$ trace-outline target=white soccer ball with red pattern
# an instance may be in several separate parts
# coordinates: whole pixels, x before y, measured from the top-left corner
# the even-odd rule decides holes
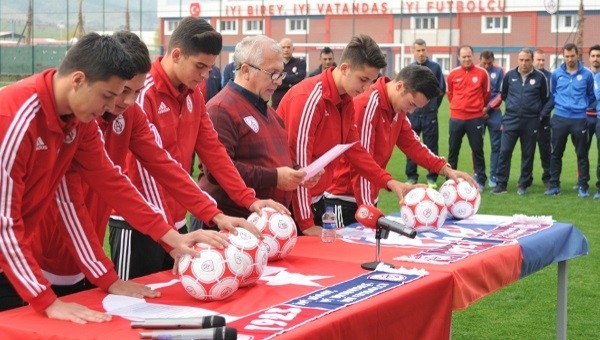
[[[239,289],[240,278],[228,263],[234,262],[234,258],[230,255],[226,254],[226,249],[218,249],[203,243],[198,243],[193,247],[199,252],[200,256],[196,257],[185,255],[180,259],[178,266],[178,271],[181,283],[186,291],[193,297],[199,300],[207,301],[222,300],[230,296]]]
[[[234,259],[228,263],[233,273],[237,275],[240,280],[240,287],[245,287],[254,283],[258,280],[267,266],[268,252],[266,244],[247,230],[242,228],[237,228],[238,235],[229,234],[229,238],[231,245],[224,250],[228,259]]]
[[[256,213],[252,213],[247,220],[258,228],[261,232],[264,238],[263,239],[268,251],[268,261],[277,261],[287,256],[291,251],[295,245],[297,240],[297,231],[295,222],[289,215],[280,213],[271,208],[263,208],[261,211],[262,215],[260,216]]]
[[[444,224],[447,216],[447,210],[444,199],[440,193],[433,189],[429,188],[418,187],[413,189],[406,194],[402,203],[400,212],[403,223],[408,227],[414,228],[417,232],[436,230]]]
[[[451,179],[449,179],[438,189],[444,198],[448,211],[449,216],[458,219],[464,219],[476,214],[480,206],[481,198],[479,190],[471,185],[466,181],[460,178],[458,183]]]

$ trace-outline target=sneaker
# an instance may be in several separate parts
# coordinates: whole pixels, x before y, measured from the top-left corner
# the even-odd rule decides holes
[[[557,186],[551,186],[549,189],[544,192],[545,195],[550,196],[555,196],[560,194],[560,188]]]
[[[580,187],[578,191],[578,196],[581,198],[585,198],[589,197],[589,194],[588,189],[581,187]]]
[[[491,188],[495,188],[497,186],[497,182],[495,177],[490,177],[489,181],[488,182],[488,186]]]
[[[594,196],[593,198],[596,199],[600,199],[600,190],[598,190]]]
[[[408,180],[407,178],[406,184],[413,185],[417,183],[417,180],[413,178],[409,178]]]
[[[493,195],[499,195],[507,193],[507,190],[506,185],[502,184],[497,184],[493,189],[491,192]]]
[[[526,195],[527,193],[527,189],[525,187],[519,186],[518,185],[517,194],[523,196],[521,195]]]
[[[478,183],[478,190],[480,193],[483,192],[485,185],[485,183]]]
[[[438,188],[437,182],[432,180],[428,180],[427,183],[429,188],[436,189]]]

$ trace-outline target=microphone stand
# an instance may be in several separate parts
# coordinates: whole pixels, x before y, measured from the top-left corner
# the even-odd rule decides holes
[[[380,244],[381,239],[387,239],[390,230],[382,228],[378,226],[375,233],[376,245],[376,256],[375,261],[365,263],[361,264],[361,268],[372,271],[376,269],[377,266],[381,263],[380,258]],[[395,267],[391,264],[383,263],[393,268]]]

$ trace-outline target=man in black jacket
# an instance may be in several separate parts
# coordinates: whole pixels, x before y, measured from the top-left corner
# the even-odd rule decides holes
[[[279,103],[287,91],[306,77],[306,63],[305,59],[293,57],[294,46],[292,40],[288,38],[283,38],[279,44],[282,48],[284,63],[284,67],[283,71],[287,73],[287,75],[283,80],[282,84],[276,89],[271,98],[272,102],[272,107],[276,110]]]
[[[540,123],[540,113],[548,100],[549,96],[548,83],[543,73],[533,67],[533,53],[532,49],[524,48],[518,54],[518,67],[507,72],[503,80],[501,92],[501,97],[505,102],[505,113],[502,119],[502,132],[500,152],[497,173],[497,186],[492,190],[492,194],[502,194],[507,192],[507,184],[509,177],[512,154],[517,140],[520,139],[521,147],[521,173],[518,183],[517,194],[522,195],[526,194],[526,190],[532,183],[533,162]]]

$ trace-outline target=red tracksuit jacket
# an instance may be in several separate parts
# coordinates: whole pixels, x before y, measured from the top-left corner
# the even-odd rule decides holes
[[[173,86],[163,69],[158,58],[153,64],[145,86],[138,98],[138,105],[133,107],[144,112],[148,120],[154,127],[162,142],[162,147],[180,164],[183,169],[191,169],[193,152],[196,152],[204,165],[211,170],[216,179],[237,204],[247,208],[257,200],[254,191],[246,187],[238,172],[222,144],[218,141],[218,136],[207,113],[202,95],[199,91],[186,88],[180,91]],[[161,193],[156,186],[150,185],[153,179],[141,162],[129,153],[127,160],[127,173],[134,183],[151,203],[157,206],[165,205],[171,215],[174,222],[180,226],[184,222],[187,209],[178,202],[172,192],[164,193],[162,200]],[[176,185],[176,179],[172,179],[172,183]]]
[[[40,239],[39,226],[50,202],[55,199],[56,191],[66,189],[64,175],[70,165],[81,174],[83,180],[105,200],[109,200],[119,207],[122,213],[148,227],[149,235],[155,239],[162,237],[171,227],[165,223],[161,215],[154,213],[129,181],[112,162],[105,153],[97,123],[79,123],[72,117],[66,124],[55,110],[54,93],[51,80],[56,70],[48,70],[4,88],[0,93],[0,157],[1,161],[0,194],[0,266],[21,297],[39,311],[43,311],[56,299],[30,248],[46,240]]]
[[[329,68],[319,75],[305,79],[287,92],[278,107],[277,112],[284,120],[288,135],[288,141],[291,156],[299,166],[305,167],[336,145],[350,143],[359,141],[358,133],[354,118],[354,109],[351,96],[345,94],[340,96],[333,79],[332,74],[333,68]],[[298,188],[292,199],[295,218],[301,230],[314,226],[313,214],[311,207],[313,200],[319,198],[332,183],[333,177],[334,161],[326,169],[318,184],[310,190],[303,187]],[[379,167],[364,147],[357,143],[345,152],[346,157],[356,171],[367,178],[380,188],[384,188],[392,177],[388,172]]]
[[[76,275],[82,272],[94,284],[106,290],[118,277],[110,260],[106,256],[103,249],[103,242],[111,209],[110,202],[105,202],[96,192],[89,190],[76,171],[71,170],[66,173],[70,196],[65,196],[59,191],[59,204],[52,204],[44,220],[43,231],[47,233],[44,243],[35,248],[40,250],[40,255],[46,252],[51,252],[57,256],[36,256],[47,276],[59,280],[64,284],[74,284],[81,278]],[[157,142],[161,139],[151,131],[155,130],[141,111],[131,108],[117,117],[109,114],[97,119],[104,138],[106,151],[116,165],[123,167],[129,150],[143,166],[149,171],[162,187],[197,216],[210,225],[214,216],[221,212],[212,198],[200,189],[189,175]],[[51,237],[57,230],[66,226],[68,230],[71,242],[66,242],[62,239]],[[74,216],[63,220],[58,216]],[[133,226],[140,230],[144,230],[145,226]],[[70,207],[75,211],[69,212]]]
[[[491,93],[491,86],[488,74],[484,68],[473,64],[471,67],[467,68],[461,66],[454,69],[450,72],[447,78],[447,86],[448,98],[450,105],[450,117],[455,119],[466,120],[477,118],[483,116],[483,109],[489,101]]]
[[[410,122],[404,112],[394,112],[386,91],[386,85],[391,79],[381,76],[371,88],[353,99],[355,118],[359,132],[361,145],[370,153],[381,168],[385,169],[396,145],[405,155],[420,165],[433,172],[438,172],[445,166],[446,162],[443,158],[434,154],[422,143],[411,127]],[[343,155],[334,170],[334,180],[327,192],[337,198],[355,202],[359,205],[364,204],[374,205],[377,201],[379,188],[357,172],[349,161]]]

